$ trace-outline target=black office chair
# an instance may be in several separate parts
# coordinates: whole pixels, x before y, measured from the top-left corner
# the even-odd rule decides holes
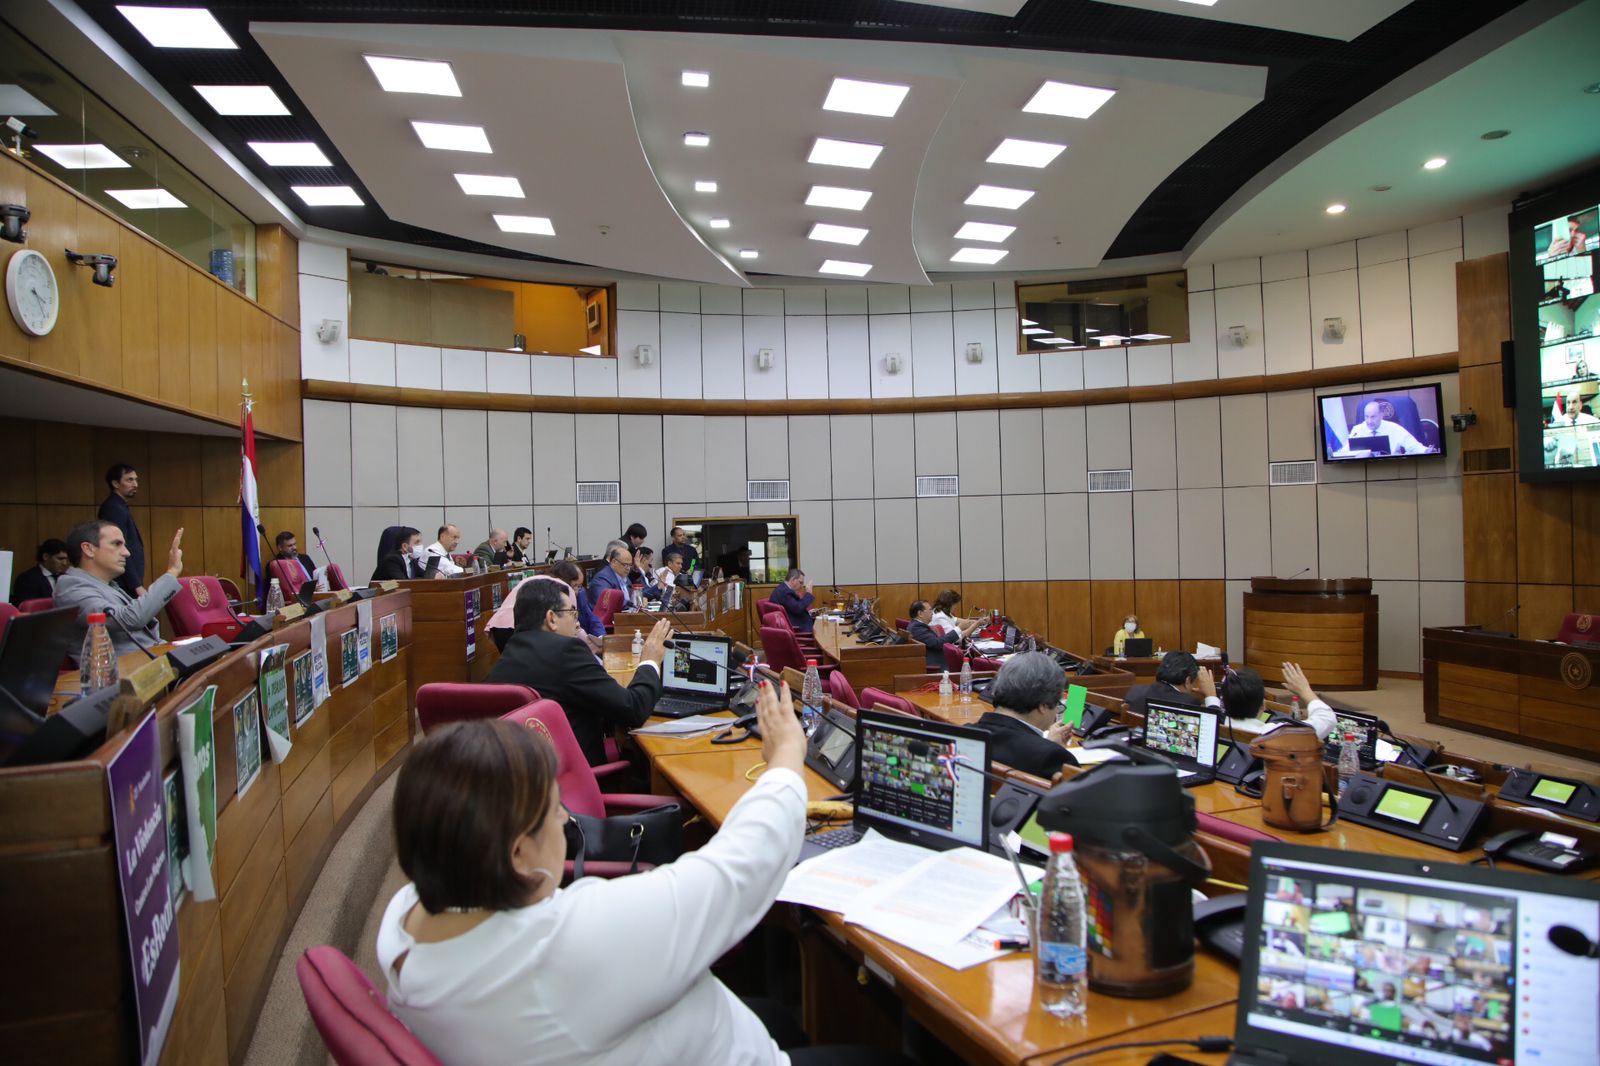
[[[1435,449],[1439,447],[1441,438],[1440,427],[1436,422],[1426,419],[1420,419],[1419,424],[1420,430],[1414,434],[1418,441],[1427,447]]]

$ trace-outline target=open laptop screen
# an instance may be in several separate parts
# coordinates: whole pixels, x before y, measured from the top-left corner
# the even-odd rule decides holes
[[[865,710],[857,719],[857,767],[855,807],[857,824],[876,826],[899,838],[908,836],[927,847],[946,848],[963,845],[985,848],[989,796],[986,780],[978,773],[959,764],[988,769],[988,734],[980,730]]]
[[[662,680],[664,692],[685,695],[724,696],[728,689],[728,671],[731,643],[726,637],[699,637],[679,633],[673,640],[678,647],[665,649],[662,667]]]
[[[1146,701],[1145,747],[1169,755],[1191,766],[1210,767],[1215,765],[1217,752],[1218,713],[1207,709],[1182,707]]]
[[[1562,952],[1550,939],[1553,927],[1568,926],[1592,941],[1600,935],[1600,885],[1422,859],[1403,859],[1279,844],[1257,845],[1252,860],[1247,940],[1242,965],[1237,1034],[1241,1061],[1255,1061],[1250,1052],[1266,1052],[1276,1061],[1339,1063],[1419,1062],[1442,1066],[1478,1064],[1595,1062],[1600,1055],[1600,964]]]
[[[1343,709],[1335,709],[1337,724],[1325,741],[1324,762],[1337,763],[1342,738],[1345,733],[1353,734],[1358,742],[1358,749],[1362,765],[1370,768],[1377,763],[1377,742],[1379,735],[1378,720],[1375,716]]]

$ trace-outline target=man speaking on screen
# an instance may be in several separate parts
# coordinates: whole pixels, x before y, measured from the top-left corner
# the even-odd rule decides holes
[[[1350,440],[1366,437],[1382,436],[1387,438],[1391,455],[1410,454],[1427,454],[1437,450],[1425,446],[1400,424],[1383,418],[1383,407],[1378,401],[1370,401],[1363,407],[1363,420],[1350,431]]]

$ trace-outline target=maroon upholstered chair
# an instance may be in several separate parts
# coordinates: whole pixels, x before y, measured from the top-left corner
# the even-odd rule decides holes
[[[55,601],[49,597],[24,600],[17,607],[21,613],[35,613],[55,609]]]
[[[337,591],[351,588],[340,567],[336,564],[330,563],[326,570],[330,591]]]
[[[1002,667],[1003,663],[999,660],[983,657],[975,654],[970,657],[970,661],[975,672],[988,671],[997,671]]]
[[[438,1059],[390,1012],[383,997],[355,963],[334,947],[324,945],[308,949],[296,963],[296,972],[308,1009],[331,1057],[340,1066],[440,1066]]]
[[[1560,643],[1575,644],[1600,643],[1600,618],[1586,613],[1569,613],[1564,618],[1556,639]]]
[[[292,603],[302,585],[306,583],[307,579],[302,567],[297,561],[273,559],[268,562],[267,578],[269,583],[272,578],[278,579],[285,602]]]
[[[859,708],[860,704],[856,693],[846,677],[841,670],[836,669],[829,673],[827,680],[828,694],[834,700],[844,704],[851,708]]]
[[[416,692],[417,714],[423,733],[427,734],[450,722],[499,717],[539,699],[538,691],[523,685],[439,682],[423,684]]]
[[[896,629],[902,631],[908,630],[910,622],[908,618],[897,617],[895,620]]]
[[[900,713],[912,717],[924,717],[916,706],[902,696],[884,691],[873,687],[863,688],[860,694],[861,706]]]
[[[754,601],[762,624],[774,624],[767,621],[769,617],[775,614],[788,617],[782,606],[772,602],[770,599]]]
[[[1284,839],[1280,836],[1248,826],[1240,825],[1210,814],[1196,812],[1197,830],[1201,831],[1218,838],[1249,846],[1255,841],[1280,841]]]
[[[794,630],[792,622],[781,606],[772,603],[771,607],[776,609],[763,611],[760,621],[761,625],[781,628],[790,632],[803,654],[812,657],[819,657],[820,649],[813,635],[799,633]],[[757,601],[758,606],[763,603],[770,603],[770,601]]]
[[[677,801],[676,797],[646,794],[602,793],[594,773],[577,742],[564,711],[555,700],[539,699],[502,716],[503,720],[511,721],[540,732],[555,748],[558,761],[558,780],[562,803],[571,811],[596,818],[645,810]],[[589,861],[585,863],[585,875],[608,877],[625,876],[631,864],[624,862]],[[564,878],[570,878],[573,872],[573,862],[567,861]],[[640,863],[639,870],[652,868],[648,864]]]
[[[198,575],[179,579],[179,592],[167,605],[166,609],[176,637],[203,637],[216,635],[227,641],[233,641],[245,624],[232,610],[222,579],[210,576]]]
[[[815,654],[808,655],[798,642],[792,631],[781,626],[763,625],[760,629],[760,639],[764,656],[774,671],[779,673],[786,668],[791,668],[803,674],[807,667],[807,659],[817,659]],[[837,667],[818,661],[819,674],[825,681]]]
[[[614,616],[624,606],[624,595],[620,589],[606,588],[601,591],[597,601],[593,606],[593,612],[603,625],[610,629],[613,624]]]
[[[2,637],[11,620],[23,613],[15,606],[4,602],[0,602],[0,635]]]
[[[945,667],[953,674],[958,674],[961,669],[965,656],[963,649],[957,644],[944,644],[943,649]]]
[[[243,601],[243,597],[237,584],[230,579],[223,577],[218,577],[217,580],[230,601],[234,603],[238,603]]]

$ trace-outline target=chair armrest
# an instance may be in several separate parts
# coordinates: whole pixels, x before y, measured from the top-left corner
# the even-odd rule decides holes
[[[666,804],[681,802],[680,797],[644,794],[602,793],[601,798],[606,808],[608,817],[614,813],[646,810]]]
[[[624,760],[618,760],[597,765],[590,767],[596,779],[608,776],[629,768],[631,764]]]
[[[221,636],[224,641],[231,642],[241,630],[242,626],[237,621],[216,621],[203,624],[199,635],[203,638],[213,635]]]

